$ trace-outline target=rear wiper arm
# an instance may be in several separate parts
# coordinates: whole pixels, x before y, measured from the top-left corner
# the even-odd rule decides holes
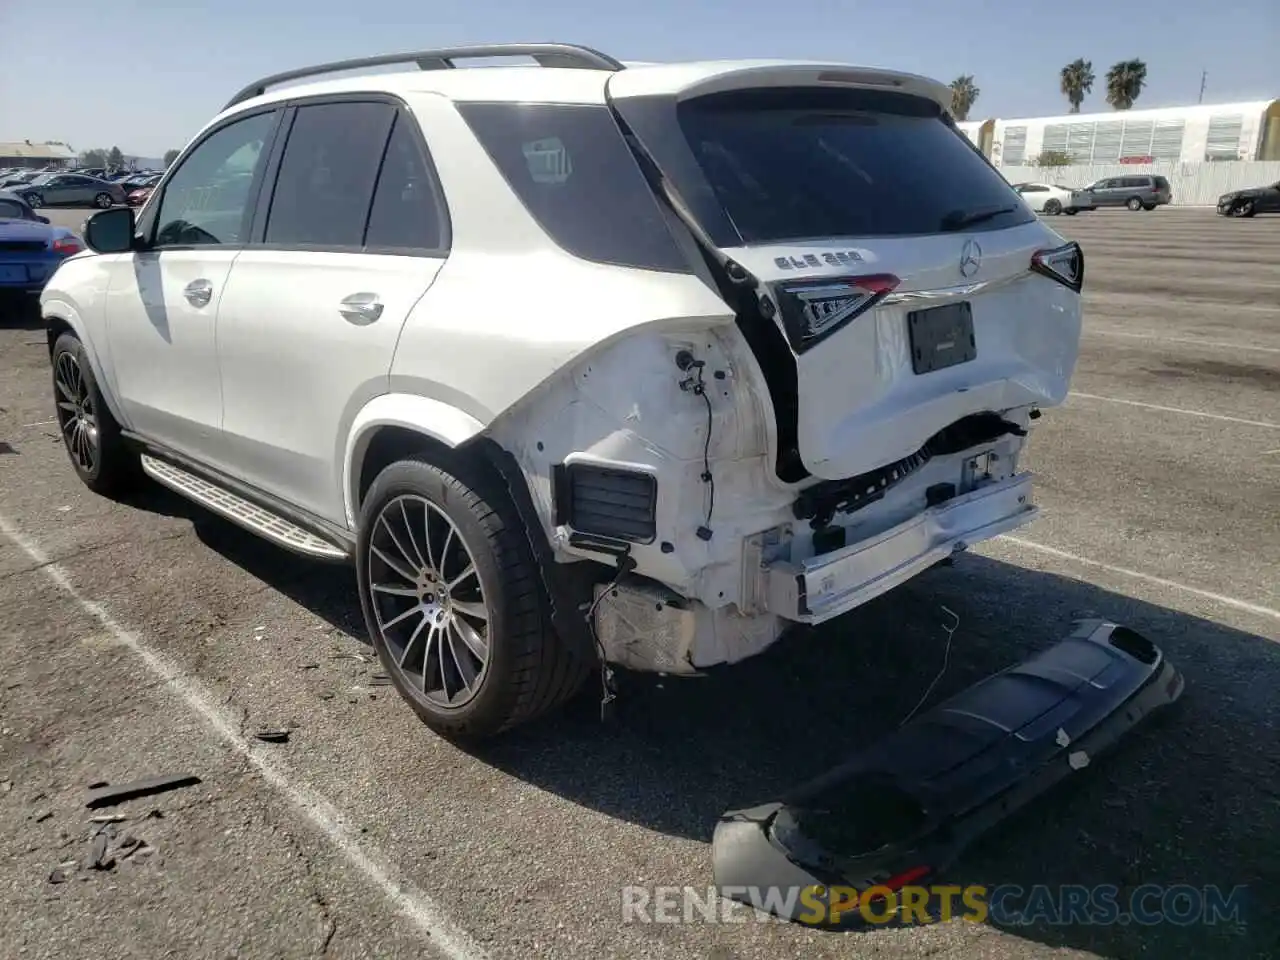
[[[1015,212],[1018,208],[1015,204],[994,207],[980,208],[972,211],[954,210],[946,214],[941,220],[940,229],[945,232],[957,231],[976,224],[990,220],[1003,214]]]

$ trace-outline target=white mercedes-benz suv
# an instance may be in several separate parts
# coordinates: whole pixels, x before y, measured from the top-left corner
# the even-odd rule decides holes
[[[143,208],[103,210],[85,224],[86,252],[64,261],[43,292],[57,413],[72,465],[92,491],[118,496],[146,476],[289,550],[354,564],[368,632],[397,689],[431,727],[453,738],[494,735],[561,703],[598,670],[609,697],[613,666],[683,675],[759,653],[792,624],[827,622],[971,545],[1028,523],[1037,513],[1020,455],[1033,420],[1066,397],[1080,338],[1083,253],[1043,224],[952,122],[947,88],[923,77],[841,64],[769,61],[626,65],[596,51],[566,44],[518,44],[415,52],[292,70],[251,84],[190,142]],[[531,58],[531,65],[454,69],[469,58]]]

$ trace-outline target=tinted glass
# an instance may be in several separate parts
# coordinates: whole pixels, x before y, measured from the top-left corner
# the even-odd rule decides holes
[[[648,269],[687,272],[689,267],[668,229],[656,199],[607,106],[488,103],[458,104],[459,110],[520,200],[554,241],[571,254],[589,260]]]
[[[165,187],[156,218],[155,247],[245,243],[251,212],[251,190],[256,172],[264,160],[264,146],[275,122],[276,114],[269,112],[254,115],[222,127],[197,146],[182,162]]]
[[[435,183],[419,143],[411,128],[412,119],[403,113],[397,116],[378,179],[364,243],[369,247],[412,250],[435,251],[444,247],[443,215],[439,207]]]
[[[376,180],[396,109],[384,103],[341,102],[300,107],[292,124],[275,183],[264,239],[266,243],[294,246],[361,247]]]
[[[975,211],[1010,206],[1008,212],[972,225],[976,230],[1001,229],[1035,219],[1005,181],[957,131],[946,124],[936,103],[900,94],[828,88],[766,88],[705,96],[680,105],[679,120],[687,141],[720,202],[747,244],[819,237],[916,235],[941,232],[944,221]]]
[[[26,215],[25,208],[20,204],[11,200],[0,198],[0,218],[19,219],[25,219]]]

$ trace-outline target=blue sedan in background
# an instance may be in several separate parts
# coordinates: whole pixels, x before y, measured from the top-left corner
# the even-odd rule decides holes
[[[39,293],[62,260],[85,249],[85,245],[72,230],[50,224],[47,218],[37,215],[21,197],[10,191],[0,190],[0,290]]]

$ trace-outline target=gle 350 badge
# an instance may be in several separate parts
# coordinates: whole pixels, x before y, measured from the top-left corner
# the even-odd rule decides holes
[[[774,262],[777,267],[784,270],[803,269],[825,266],[846,266],[852,264],[864,262],[864,259],[856,249],[846,251],[836,251],[819,254],[806,254],[802,256],[784,256],[775,258]]]

